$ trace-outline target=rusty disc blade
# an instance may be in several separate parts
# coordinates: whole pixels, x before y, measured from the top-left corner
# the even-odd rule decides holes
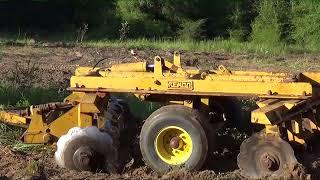
[[[238,165],[241,171],[242,175],[248,178],[253,178],[253,179],[266,177],[271,175],[276,177],[282,175],[285,171],[289,170],[297,164],[297,161],[292,148],[290,144],[280,138],[281,137],[271,135],[271,136],[266,135],[263,133],[257,133],[244,141],[241,145],[239,154],[237,160]]]

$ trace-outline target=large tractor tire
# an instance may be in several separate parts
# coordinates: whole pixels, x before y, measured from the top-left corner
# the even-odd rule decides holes
[[[212,144],[208,142],[213,139],[213,131],[211,131],[210,126],[206,119],[197,110],[180,105],[169,105],[160,108],[151,114],[144,124],[141,131],[140,138],[140,149],[145,163],[158,173],[163,174],[173,169],[184,168],[191,170],[198,170],[202,167],[206,160],[208,152]]]

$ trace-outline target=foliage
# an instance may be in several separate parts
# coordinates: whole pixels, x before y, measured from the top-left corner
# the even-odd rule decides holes
[[[281,40],[280,37],[280,32],[281,32],[279,23],[278,22],[278,15],[275,4],[273,0],[262,0],[259,4],[257,8],[258,8],[259,15],[256,17],[252,25],[252,35],[251,35],[253,42],[257,43],[258,44],[269,44],[267,45],[279,44]]]
[[[203,28],[202,28],[205,22],[205,19],[199,19],[201,20],[191,21],[186,21],[181,24],[181,28],[178,32],[178,37],[180,40],[184,40],[187,41],[201,39],[201,37],[203,33]]]
[[[31,104],[39,104],[49,102],[61,101],[66,95],[67,94],[59,93],[58,87],[44,88],[40,87],[32,86],[29,88],[25,88],[17,86],[11,82],[9,81],[0,81],[0,104],[2,104],[6,106],[10,106],[14,105],[23,106]]]
[[[293,39],[300,45],[304,47],[307,47],[311,49],[319,49],[320,47],[319,43],[320,41],[320,30],[319,32],[320,26],[320,5],[319,1],[313,0],[306,0],[302,1],[295,1],[293,7],[293,15],[294,13],[293,21],[295,28],[294,32],[293,33]]]
[[[115,0],[67,0],[69,1],[60,0],[24,1],[18,1],[8,0],[6,1],[1,1],[1,16],[0,27],[2,27],[2,31],[9,33],[13,32],[17,34],[17,38],[29,36],[34,36],[39,33],[45,35],[57,32],[73,32],[74,39],[77,36],[76,31],[84,24],[88,24],[88,28],[93,30],[96,32],[91,34],[92,38],[97,37],[101,32],[104,36],[115,37],[117,33],[117,19],[115,11],[116,7]]]
[[[21,2],[8,0],[2,2],[0,28],[1,42],[4,37],[14,37],[9,39],[23,44],[32,45],[39,41],[62,40],[79,42],[98,41],[105,40],[109,42],[114,40],[129,41],[136,38],[139,43],[141,39],[165,41],[171,40],[174,44],[178,41],[211,40],[215,42],[219,41],[229,45],[236,41],[243,42],[242,46],[254,45],[261,48],[263,52],[269,51],[275,47],[283,49],[294,46],[303,51],[318,51],[320,36],[319,30],[320,12],[320,1],[316,0],[211,0],[195,0],[191,1],[179,0],[91,0],[73,0],[65,1],[61,0],[25,1]],[[226,43],[225,39],[231,41]]]
[[[2,123],[0,123],[0,143],[6,144],[10,144],[10,145],[14,144],[18,141],[19,137],[23,131],[23,129],[18,127],[9,126]]]

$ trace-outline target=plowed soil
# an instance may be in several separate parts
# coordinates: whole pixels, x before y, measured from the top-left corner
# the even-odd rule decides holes
[[[18,66],[25,66],[29,63],[38,67],[40,72],[37,77],[38,79],[37,83],[42,85],[61,84],[65,85],[77,66],[94,66],[101,58],[107,58],[97,66],[109,66],[116,63],[134,62],[141,60],[153,61],[154,57],[158,55],[167,59],[173,57],[173,51],[151,50],[133,50],[136,55],[134,56],[130,53],[131,49],[92,48],[74,47],[15,47],[10,47],[0,48],[0,72],[3,76],[0,77],[3,78]],[[246,70],[269,71],[282,71],[295,73],[305,71],[314,71],[318,70],[320,66],[319,62],[320,56],[316,55],[310,55],[306,54],[302,55],[276,56],[260,56],[253,54],[237,54],[237,55],[221,53],[191,52],[187,52],[181,51],[182,61],[185,65],[199,67],[203,69],[214,69],[221,64],[232,70]]]
[[[24,153],[15,151],[8,146],[0,144],[0,179],[160,179],[246,179],[241,176],[236,164],[236,159],[239,149],[240,142],[236,143],[232,142],[233,146],[222,148],[217,151],[216,163],[210,169],[197,172],[189,172],[184,170],[174,171],[162,176],[158,175],[142,163],[130,162],[122,172],[116,174],[81,172],[72,171],[60,168],[55,164],[52,152],[42,151]],[[38,67],[36,75],[36,84],[43,87],[47,87],[54,86],[64,88],[68,86],[68,80],[77,66],[93,66],[100,58],[107,58],[97,66],[109,66],[116,63],[139,61],[139,59],[144,59],[151,62],[154,56],[159,55],[166,58],[171,58],[173,53],[169,51],[153,50],[133,50],[137,54],[135,57],[130,53],[131,49],[90,48],[78,47],[19,47],[11,46],[0,49],[0,72],[2,75],[0,79],[4,79],[11,73],[20,66],[26,67],[29,63]],[[319,65],[320,56],[314,55],[267,56],[258,56],[254,54],[237,54],[237,55],[221,53],[191,52],[182,52],[182,60],[185,65],[191,65],[207,69],[213,69],[222,64],[233,70],[251,70],[282,71],[294,73],[302,71],[315,71],[319,69]],[[320,157],[318,153],[303,155],[298,157],[306,168],[296,167],[292,171],[280,178],[284,179],[319,179],[320,161]]]

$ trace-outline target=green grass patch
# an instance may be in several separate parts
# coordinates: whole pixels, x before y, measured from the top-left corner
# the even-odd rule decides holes
[[[3,144],[12,145],[16,144],[19,138],[23,132],[23,129],[19,127],[10,126],[2,123],[0,123],[0,143]]]
[[[0,104],[4,105],[5,107],[12,106],[28,106],[34,104],[40,104],[50,102],[57,102],[62,101],[65,96],[66,98],[66,92],[62,93],[60,93],[58,88],[56,87],[43,88],[41,87],[20,87],[10,82],[6,81],[0,81]]]
[[[65,96],[66,98],[66,93],[59,93],[57,88],[52,88],[30,87],[27,88],[23,87],[23,88],[18,86],[13,83],[6,81],[0,81],[0,103],[2,108],[17,107],[24,107],[29,106],[33,104],[38,104],[45,103],[49,102],[62,101]],[[0,122],[0,144],[8,145],[10,147],[15,151],[23,152],[38,151],[44,151],[49,153],[53,152],[52,148],[44,145],[30,144],[26,144],[20,141],[21,136],[25,130],[24,128],[8,125]]]
[[[76,43],[72,41],[52,41],[53,45],[69,45],[79,47],[109,48],[122,48],[133,49],[148,50],[152,49],[157,50],[178,50],[198,52],[214,52],[221,53],[244,54],[250,53],[251,54],[272,56],[275,55],[300,54],[309,53],[319,53],[320,49],[315,48],[312,46],[306,46],[299,44],[274,43],[270,42],[266,43],[262,40],[255,39],[251,41],[241,41],[234,39],[227,39],[217,38],[213,40],[190,40],[170,39],[172,40],[164,39],[153,39],[141,38],[139,39],[129,39],[121,41],[119,40],[89,40],[82,43]],[[24,38],[26,39],[10,39],[2,38],[0,41],[0,45],[7,46],[13,45],[34,46],[39,47],[46,46],[50,45],[50,41],[46,43],[41,42],[37,42],[32,39]],[[64,42],[62,43],[56,43],[58,42]]]
[[[83,43],[83,46],[89,47],[93,47],[106,48],[104,47],[113,48],[124,48],[147,49],[174,50],[198,51],[199,52],[212,52],[231,53],[238,54],[251,53],[261,55],[284,55],[289,54],[316,53],[320,52],[320,50],[294,45],[278,44],[280,45],[258,43],[254,42],[242,42],[235,40],[230,39],[230,40],[219,39],[213,40],[191,41],[171,40],[160,40],[140,39],[135,40],[117,41],[108,40],[98,41],[88,41]]]
[[[7,125],[3,123],[0,123],[0,144],[3,144],[9,146],[12,150],[20,152],[42,151],[45,151],[50,152],[52,148],[48,147],[44,145],[38,144],[26,144],[19,140],[21,136],[25,129],[18,127]]]

